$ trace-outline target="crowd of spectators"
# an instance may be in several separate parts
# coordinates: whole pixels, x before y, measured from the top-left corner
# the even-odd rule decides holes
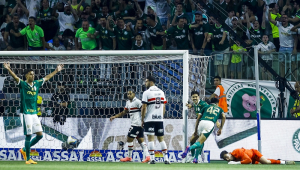
[[[253,45],[258,45],[259,53],[266,62],[272,67],[274,58],[278,58],[280,73],[284,73],[288,62],[293,69],[299,67],[300,55],[296,53],[300,51],[300,0],[177,0],[93,0],[89,1],[85,0],[6,0],[6,3],[0,2],[1,27],[0,44],[0,49],[9,51],[34,50],[177,50],[190,50],[191,53],[205,55],[213,55],[214,59],[212,63],[214,74],[226,78],[242,78],[242,72],[247,71],[253,74],[253,59],[248,56],[253,56]],[[272,77],[267,71],[263,71],[262,79],[271,79]],[[276,55],[268,54],[271,52],[280,52]],[[249,55],[245,55],[246,51]]]

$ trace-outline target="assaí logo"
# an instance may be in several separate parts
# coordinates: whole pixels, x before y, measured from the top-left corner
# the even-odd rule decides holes
[[[235,118],[256,118],[257,109],[256,108],[256,85],[251,83],[235,83],[230,87],[226,93],[226,97],[228,106],[228,111],[229,115]],[[259,88],[260,92],[260,106],[261,118],[271,118],[276,115],[276,99],[272,92],[265,87],[264,86],[260,86]]]
[[[104,161],[104,160],[101,153],[98,151],[94,151],[90,153],[89,156],[88,158],[87,156],[87,161]]]

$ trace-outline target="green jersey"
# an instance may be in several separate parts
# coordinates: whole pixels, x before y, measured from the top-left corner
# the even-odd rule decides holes
[[[204,23],[200,25],[196,28],[190,28],[190,31],[192,35],[193,36],[189,38],[193,38],[194,45],[196,49],[200,50],[202,48],[203,42],[205,38],[205,33],[208,33],[210,28],[209,24],[206,24]],[[196,24],[197,23],[193,23],[192,25]]]
[[[217,120],[221,118],[223,111],[224,113],[223,109],[218,106],[214,104],[210,104],[203,108],[200,112],[202,115],[201,119],[199,120],[206,120],[211,121],[215,123],[216,123]]]
[[[212,26],[209,32],[209,34],[212,34],[212,44],[214,45],[215,51],[222,51],[226,50],[229,46],[229,42],[227,38],[227,36],[225,39],[223,44],[219,44],[219,43],[222,39],[223,35],[223,32],[226,32],[227,34],[227,30],[225,30],[222,26],[218,27],[215,25],[216,26]]]
[[[104,27],[101,26],[103,25],[98,25],[96,29],[97,32],[99,32],[99,37],[101,42],[102,48],[102,49],[107,50],[113,50],[113,38],[115,38],[115,37],[114,33],[108,30]]]
[[[41,19],[41,24],[43,25],[47,25],[48,29],[49,28],[57,26],[55,25],[55,21],[53,20],[52,19],[52,15],[53,17],[52,13],[53,9],[51,8],[46,9],[48,10],[40,10],[37,15],[38,16],[36,17]]]
[[[21,30],[20,33],[22,35],[26,35],[28,42],[29,46],[34,47],[43,47],[43,43],[41,39],[43,36],[44,38],[44,32],[42,28],[36,25],[35,24],[34,30],[31,30],[30,26],[28,26]]]
[[[264,34],[265,30],[266,29],[261,28],[257,30],[255,30],[252,28],[250,28],[250,37],[253,41],[252,45],[253,43],[253,45],[257,45],[262,42],[262,38]]]
[[[156,32],[162,32],[163,30],[161,24],[157,23],[156,24],[154,27],[148,26],[148,30],[150,35],[151,43],[155,46],[162,46],[163,44],[163,40],[161,35],[156,35]]]
[[[44,83],[44,79],[37,80],[33,81],[33,85],[32,86],[30,85],[26,82],[20,79],[19,80],[19,84],[18,84],[20,91],[21,103],[20,112],[24,114],[36,114],[38,113],[37,108],[37,101],[38,93],[40,88],[43,84]]]
[[[114,34],[116,35],[117,47],[118,50],[131,50],[132,44],[132,38],[134,38],[134,37],[131,31],[127,31],[124,27],[124,29],[120,29],[116,27],[114,29]]]
[[[88,33],[93,35],[95,33],[95,29],[91,27],[88,27],[90,28],[86,31],[83,31],[83,28],[79,28],[76,32],[75,38],[80,38],[80,40],[82,45],[82,49],[87,50],[91,50],[95,49],[97,45],[96,40],[88,37],[87,36]]]
[[[18,48],[23,47],[25,46],[24,42],[24,38],[23,36],[17,37],[13,35],[15,34],[11,34],[10,31],[11,29],[15,31],[16,33],[20,32],[24,27],[25,29],[25,25],[21,22],[20,21],[17,27],[17,29],[15,29],[14,24],[12,21],[11,23],[7,24],[6,29],[5,27],[5,32],[8,32],[10,37],[10,41],[9,44],[14,48]]]
[[[178,26],[172,27],[165,31],[167,35],[172,35],[173,39],[174,38],[177,45],[177,49],[180,50],[188,50],[189,48],[189,44],[188,35],[189,27],[190,26],[186,25],[185,24],[183,28],[179,28]]]
[[[193,104],[194,109],[197,116],[198,116],[199,113],[201,113],[201,111],[204,107],[208,106],[208,103],[204,101],[200,100],[199,100],[198,104]]]

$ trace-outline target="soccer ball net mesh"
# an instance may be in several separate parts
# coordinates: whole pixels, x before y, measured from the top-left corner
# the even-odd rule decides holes
[[[21,79],[25,80],[23,73],[24,69],[33,68],[36,80],[43,78],[54,70],[58,64],[64,64],[64,69],[42,85],[39,91],[38,104],[38,115],[43,128],[44,138],[31,148],[31,157],[36,160],[57,161],[61,160],[78,161],[117,161],[126,155],[127,146],[126,141],[128,131],[131,125],[129,115],[110,121],[110,117],[123,111],[127,98],[127,89],[135,90],[137,98],[142,99],[142,94],[146,89],[144,81],[147,76],[151,75],[156,78],[156,85],[164,91],[167,99],[165,119],[164,123],[165,129],[165,140],[169,150],[182,150],[183,145],[182,124],[183,104],[182,100],[183,90],[183,69],[189,69],[189,97],[192,90],[199,90],[202,100],[205,94],[206,74],[210,57],[196,56],[189,55],[189,68],[183,68],[183,55],[153,55],[149,54],[144,56],[132,56],[128,55],[120,56],[0,56],[0,63],[10,62],[11,68]],[[0,132],[0,159],[12,160],[16,159],[21,160],[21,155],[17,149],[24,147],[24,137],[20,107],[20,91],[16,83],[1,63],[0,70],[1,103]],[[142,149],[136,140],[134,140],[133,161],[141,161]],[[68,96],[67,99],[53,98],[54,94]],[[55,107],[60,103],[64,102],[67,100],[67,107]],[[156,141],[156,148],[159,149],[159,142]],[[161,153],[158,151],[155,156],[159,157]]]

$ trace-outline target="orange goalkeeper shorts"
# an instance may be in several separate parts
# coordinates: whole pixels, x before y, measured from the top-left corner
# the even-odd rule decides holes
[[[250,149],[253,151],[252,164],[255,164],[256,161],[259,162],[261,157],[263,156],[259,151],[255,149]]]

